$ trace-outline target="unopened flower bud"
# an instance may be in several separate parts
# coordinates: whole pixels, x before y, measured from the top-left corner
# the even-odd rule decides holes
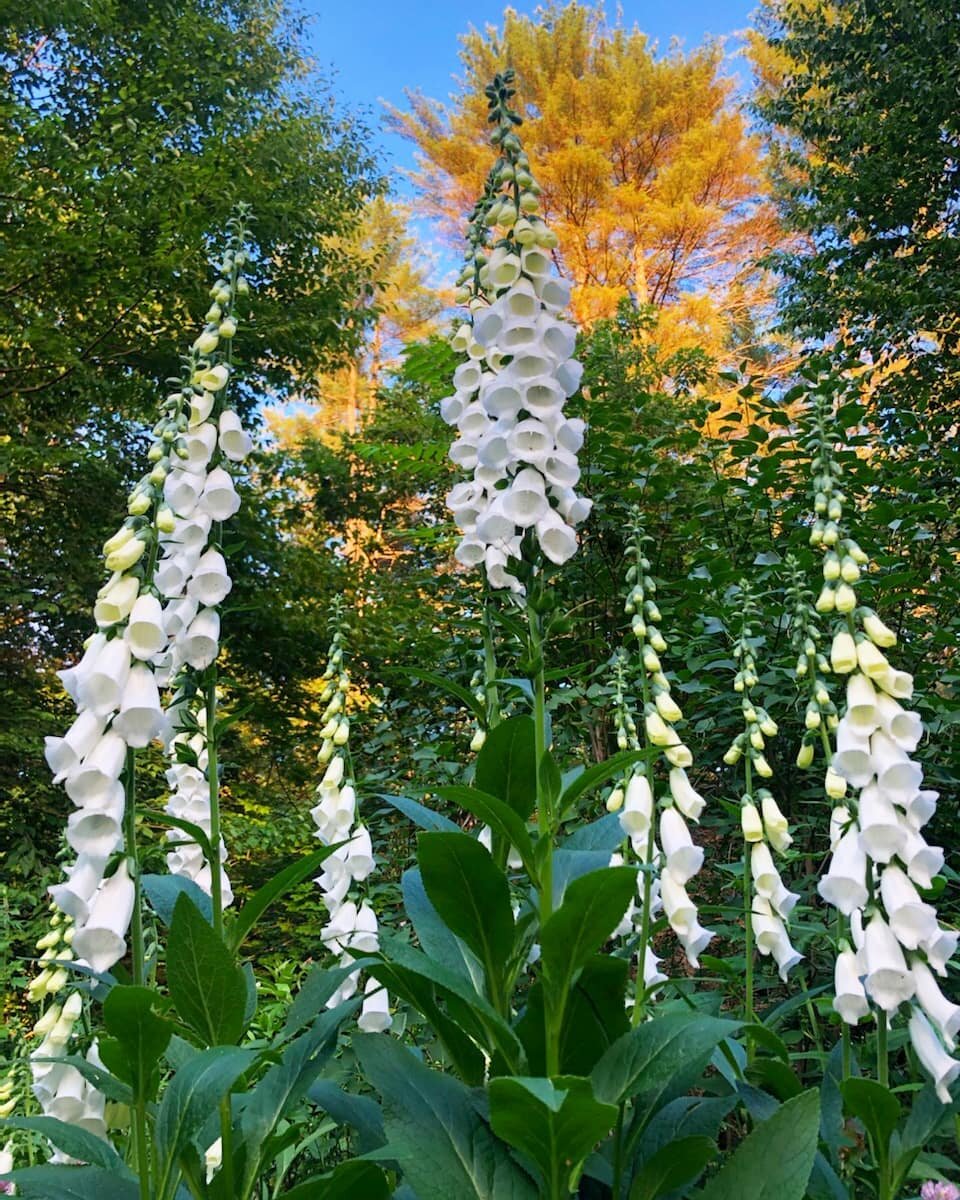
[[[763,826],[760,812],[751,800],[741,806],[741,827],[744,838],[747,842],[754,843],[763,841]]]
[[[804,770],[808,768],[812,765],[814,758],[814,746],[812,742],[804,742],[799,749],[796,760],[796,764],[798,768]]]

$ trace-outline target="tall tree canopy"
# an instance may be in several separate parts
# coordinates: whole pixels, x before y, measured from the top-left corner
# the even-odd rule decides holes
[[[755,262],[778,238],[777,226],[766,200],[758,144],[731,103],[733,83],[722,75],[722,48],[714,42],[687,54],[675,47],[662,57],[640,30],[608,25],[600,7],[575,3],[547,5],[532,17],[506,10],[502,29],[473,30],[462,38],[463,77],[460,90],[449,105],[411,93],[411,112],[392,114],[396,128],[417,142],[422,164],[415,177],[423,206],[455,225],[471,206],[487,172],[486,119],[483,85],[507,63],[516,70],[526,145],[541,185],[544,216],[559,235],[564,269],[576,283],[575,310],[580,321],[614,315],[618,301],[628,293],[661,309],[660,334],[674,345],[701,343],[711,352],[726,350],[734,339],[747,352],[758,337],[758,319],[769,298],[769,279]]]

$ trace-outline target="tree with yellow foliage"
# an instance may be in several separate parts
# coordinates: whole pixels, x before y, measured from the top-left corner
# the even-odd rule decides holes
[[[663,56],[641,31],[608,24],[601,7],[571,3],[540,8],[532,18],[507,8],[501,29],[472,30],[462,38],[461,58],[465,69],[459,92],[448,105],[410,92],[411,111],[390,113],[394,128],[417,143],[421,164],[413,176],[423,206],[451,228],[462,222],[482,184],[487,160],[483,82],[507,64],[515,69],[528,150],[536,165],[544,217],[559,235],[563,268],[575,283],[574,314],[583,325],[612,314],[625,294],[655,305],[661,314],[655,336],[670,350],[697,343],[718,358],[751,356],[761,340],[772,292],[771,278],[756,262],[781,239],[767,196],[759,145],[733,104],[733,82],[724,76],[722,46],[714,41],[686,54],[676,44]]]

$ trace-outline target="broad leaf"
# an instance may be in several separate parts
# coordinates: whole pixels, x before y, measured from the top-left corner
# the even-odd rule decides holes
[[[448,927],[469,946],[483,964],[491,997],[500,991],[503,969],[513,950],[514,925],[508,881],[485,848],[474,838],[464,833],[421,833],[418,842],[418,861],[424,886],[432,903]]]
[[[887,1159],[891,1136],[898,1125],[901,1113],[899,1103],[894,1095],[885,1087],[876,1081],[864,1078],[849,1078],[841,1083],[841,1092],[846,1112],[860,1120],[869,1135],[874,1152],[884,1163]]]
[[[503,721],[490,730],[477,758],[475,769],[475,780],[477,788],[503,800],[525,821],[536,807],[537,790],[537,768],[535,746],[535,727],[532,718],[525,714]]]
[[[155,1190],[155,1200],[168,1200],[174,1193],[177,1175],[176,1166],[178,1157],[195,1139],[239,1077],[251,1064],[256,1053],[252,1050],[232,1047],[214,1047],[200,1053],[175,1075],[166,1088],[155,1120],[155,1141],[159,1166]]]
[[[277,1039],[284,1042],[315,1019],[346,978],[358,970],[365,969],[372,959],[360,958],[345,966],[330,968],[316,966],[306,978],[289,1007],[284,1024]]]
[[[159,1082],[159,1065],[174,1031],[173,1024],[154,1013],[154,1006],[159,998],[156,992],[144,987],[115,986],[103,1004],[103,1022],[109,1037],[101,1037],[99,1043],[100,1056],[104,1064],[114,1075],[131,1085],[135,1099],[154,1100]]]
[[[385,1145],[386,1138],[380,1106],[370,1097],[348,1093],[330,1080],[323,1079],[314,1083],[308,1090],[308,1097],[340,1125],[348,1125],[357,1132],[359,1152],[364,1153]]]
[[[535,880],[534,848],[524,820],[507,802],[475,788],[456,785],[437,788],[437,795],[467,810],[491,827],[494,832],[517,850],[529,875]]]
[[[356,1035],[353,1042],[364,1076],[382,1096],[388,1144],[380,1154],[398,1162],[407,1182],[421,1200],[537,1200],[538,1189],[502,1146],[479,1115],[470,1089],[452,1077],[426,1067],[413,1053],[391,1037],[382,1035]]]
[[[697,1013],[677,1013],[655,1018],[636,1027],[612,1045],[592,1072],[597,1097],[610,1103],[619,1103],[639,1094],[660,1097],[676,1079],[706,1065],[715,1046],[738,1030],[739,1023]]]
[[[499,1137],[534,1161],[540,1169],[545,1182],[552,1192],[557,1182],[570,1176],[572,1163],[575,1169],[599,1141],[613,1128],[619,1114],[616,1106],[598,1102],[593,1095],[589,1079],[571,1076],[560,1076],[551,1081],[544,1078],[504,1077],[492,1079],[488,1088],[492,1129]]]
[[[230,950],[188,897],[182,893],[176,902],[167,945],[167,981],[170,994],[178,1015],[208,1045],[237,1043],[242,1033],[248,991],[243,973]]]
[[[175,875],[144,875],[141,879],[141,885],[149,903],[162,922],[169,927],[172,921],[175,904],[181,893],[186,893],[207,920],[212,922],[212,906],[210,896],[194,881],[188,877]]]
[[[568,885],[576,879],[593,872],[609,867],[610,854],[604,851],[556,849],[553,853],[553,905],[555,909],[561,905]]]
[[[128,1178],[123,1178],[118,1172],[97,1166],[42,1165],[23,1168],[4,1176],[16,1185],[18,1195],[26,1200],[113,1200],[140,1200],[139,1184]]]
[[[664,1146],[643,1164],[634,1178],[629,1194],[629,1200],[653,1200],[694,1183],[717,1152],[716,1143],[710,1138],[700,1134],[677,1139]]]
[[[88,1164],[116,1172],[121,1176],[132,1178],[129,1170],[111,1144],[82,1128],[50,1117],[37,1116],[33,1117],[8,1117],[0,1121],[0,1127],[7,1129],[18,1129],[36,1132],[44,1136],[58,1149],[72,1158]]]
[[[783,1105],[743,1141],[732,1157],[702,1191],[696,1194],[696,1200],[804,1200],[816,1152],[819,1122],[819,1100],[816,1090],[811,1089]]]
[[[588,767],[569,782],[562,792],[558,809],[562,818],[568,817],[573,806],[581,795],[622,773],[626,768],[643,759],[646,752],[642,750],[620,752],[601,762]]]
[[[387,1179],[382,1169],[373,1163],[359,1160],[350,1160],[339,1164],[332,1173],[311,1179],[283,1194],[280,1200],[390,1200],[391,1192]]]
[[[406,797],[393,795],[385,793],[379,793],[378,798],[383,799],[406,816],[417,825],[425,830],[451,832],[461,832],[460,827],[444,815],[426,807],[418,802]]]
[[[467,945],[451,931],[442,919],[427,895],[419,869],[412,868],[404,872],[401,881],[405,912],[412,924],[421,947],[428,956],[470,981],[479,992],[483,985],[483,969],[481,963]]]
[[[597,820],[578,828],[562,841],[561,847],[562,851],[601,851],[610,854],[622,847],[625,837],[619,816],[619,814],[606,814]]]
[[[607,868],[579,877],[567,889],[563,904],[549,918],[541,930],[541,958],[546,988],[557,989],[559,995],[565,997],[575,975],[613,932],[625,912],[636,889],[636,872],[630,867]]]

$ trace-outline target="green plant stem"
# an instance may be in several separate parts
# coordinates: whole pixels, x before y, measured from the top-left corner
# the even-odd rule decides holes
[[[752,917],[752,898],[751,843],[745,841],[743,865],[743,892],[745,947],[745,972],[744,1021],[751,1024],[755,1021],[754,1002],[754,933]],[[752,798],[752,764],[749,753],[745,757],[745,793]],[[753,1040],[749,1038],[747,1048],[747,1062],[752,1062],[754,1048]]]
[[[619,1200],[622,1188],[623,1162],[623,1146],[622,1141],[626,1102],[621,1102],[618,1107],[618,1114],[613,1136],[613,1173],[612,1196],[615,1200]]]
[[[206,716],[207,771],[209,794],[210,818],[210,842],[215,861],[210,863],[211,875],[211,892],[213,924],[218,936],[223,937],[223,914],[221,864],[219,859],[220,845],[219,778],[217,751],[216,721],[217,707],[216,689],[217,685],[217,670],[215,662],[209,669],[205,700]]]
[[[536,802],[539,837],[545,842],[545,852],[541,869],[540,892],[540,907],[541,923],[545,922],[552,913],[553,840],[556,832],[554,825],[555,819],[550,796],[543,788],[540,773],[540,769],[546,750],[546,713],[544,643],[541,618],[528,597],[527,608],[529,639],[529,657],[533,667],[533,680],[534,696],[533,713],[535,736]]]
[[[501,721],[501,713],[499,693],[497,685],[497,668],[491,606],[492,600],[488,588],[484,604],[483,633],[485,690],[486,698],[486,719],[488,730],[493,728]]]
[[[645,969],[648,946],[651,938],[652,926],[650,915],[650,906],[652,891],[652,869],[655,840],[655,827],[656,811],[654,806],[644,854],[645,867],[643,885],[641,928],[634,1002],[631,1018],[632,1025],[637,1026],[643,1018],[646,1005]],[[640,671],[641,692],[643,712],[644,765],[647,781],[653,789],[653,770],[658,752],[657,748],[651,745],[646,730],[645,719],[650,698],[650,686],[646,668]]]
[[[889,1087],[888,1040],[888,1025],[886,1012],[880,1010],[877,1015],[877,1072],[878,1082],[884,1087]]]
[[[231,1197],[235,1195],[233,1173],[232,1128],[232,1111],[229,1093],[221,1102],[219,1107],[221,1136],[221,1164],[220,1173],[223,1177],[222,1194]]]
[[[131,863],[134,887],[134,902],[131,923],[131,975],[135,986],[144,986],[146,979],[144,935],[141,888],[136,836],[136,751],[132,748],[127,748],[124,787],[125,793],[124,828],[125,851]]]

